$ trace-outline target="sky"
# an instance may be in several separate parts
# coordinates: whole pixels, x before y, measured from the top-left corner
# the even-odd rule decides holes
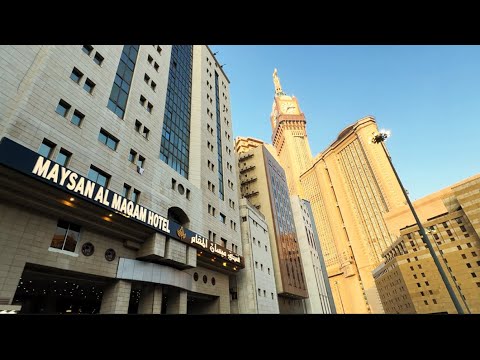
[[[293,95],[298,99],[300,108],[307,118],[307,132],[313,156],[327,148],[345,127],[368,115],[375,116],[378,127],[390,130],[393,134],[386,143],[396,169],[412,200],[418,199],[480,172],[480,46],[295,46],[266,46],[212,45],[210,47],[230,80],[230,101],[234,136],[252,136],[271,143],[270,116],[274,94],[272,72],[277,68],[283,91],[288,95]]]

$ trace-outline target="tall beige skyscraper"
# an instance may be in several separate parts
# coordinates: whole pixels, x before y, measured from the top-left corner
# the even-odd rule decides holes
[[[398,182],[390,165],[384,147],[368,144],[372,134],[378,130],[375,119],[370,116],[363,118],[344,129],[330,146],[312,159],[306,131],[306,118],[300,111],[297,100],[284,94],[276,70],[273,75],[275,87],[275,94],[271,119],[273,134],[272,138],[281,164],[286,172],[291,194],[297,194],[310,201],[338,313],[382,313],[383,309],[375,285],[371,272],[382,259],[381,253],[393,242],[394,236],[390,235],[382,215],[394,208],[403,204],[405,200]]]
[[[301,111],[297,99],[293,96],[289,96],[283,92],[277,72],[276,68],[273,74],[273,79],[275,87],[275,94],[272,106],[271,118],[272,134],[272,143],[276,148],[278,157],[281,164],[285,171],[289,189],[290,195],[303,195],[302,188],[300,182],[300,174],[304,172],[310,165],[312,158],[306,131],[306,120],[305,116]]]

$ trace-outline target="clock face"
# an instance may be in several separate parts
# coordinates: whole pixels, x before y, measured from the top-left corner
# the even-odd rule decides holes
[[[282,102],[280,106],[282,112],[285,113],[290,114],[295,113],[296,109],[295,103],[293,102]]]

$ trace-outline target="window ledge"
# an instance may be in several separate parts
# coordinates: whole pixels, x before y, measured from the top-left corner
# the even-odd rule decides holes
[[[80,254],[69,251],[59,249],[51,247],[50,248],[49,246],[48,251],[53,252],[59,253],[70,256],[76,257],[80,256],[78,255]]]

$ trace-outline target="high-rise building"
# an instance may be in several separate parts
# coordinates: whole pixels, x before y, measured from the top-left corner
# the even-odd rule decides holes
[[[301,255],[302,263],[304,268],[307,287],[309,297],[305,299],[306,311],[309,314],[329,314],[336,313],[333,297],[317,233],[315,223],[311,209],[310,203],[296,195],[290,197]]]
[[[245,264],[245,270],[240,272],[237,276],[238,301],[239,312],[243,314],[249,314],[254,313],[258,314],[279,313],[277,293],[275,282],[273,263],[267,223],[263,214],[248,202],[247,198],[242,198],[239,203],[240,209],[240,227],[242,238],[242,247]]]
[[[378,131],[374,117],[367,117],[358,121],[341,132],[336,140],[324,151],[315,157],[312,166],[300,177],[306,197],[310,200],[329,275],[338,312],[353,313],[383,313],[382,307],[371,272],[382,259],[381,255],[395,240],[386,226],[383,214],[396,207],[402,205],[405,200],[383,147],[368,143],[372,134]]]
[[[229,98],[229,80],[208,47],[201,45],[99,45],[45,46],[1,46],[0,51],[0,117],[0,302],[26,313],[224,313],[237,312],[235,276],[243,267],[239,218],[238,192]]]
[[[273,275],[275,279],[278,296],[278,301],[280,313],[305,313],[303,298],[308,298],[308,293],[293,216],[285,173],[283,169],[275,158],[275,149],[270,145],[256,139],[236,137],[235,150],[238,155],[238,162],[240,181],[240,190],[242,197],[244,197],[265,216],[269,231],[270,244],[273,262]]]
[[[443,269],[465,313],[480,313],[480,175],[475,175],[458,183],[413,202],[416,212],[434,247]],[[386,313],[457,313],[438,270],[419,233],[419,229],[408,207],[403,206],[389,212],[385,217],[391,231],[399,236],[397,240],[383,252],[384,261],[372,272]]]
[[[301,112],[298,101],[294,96],[289,96],[283,92],[277,72],[276,68],[273,74],[273,79],[275,87],[275,93],[270,120],[272,129],[272,144],[275,146],[278,158],[285,171],[289,188],[290,195],[303,195],[302,187],[300,181],[300,175],[311,165],[312,157],[306,130],[306,120],[305,115]]]
[[[308,143],[305,116],[301,113],[296,98],[284,95],[276,70],[274,76],[275,93],[271,119],[273,133],[272,140],[277,152],[280,163],[285,170],[292,195],[298,194],[309,201],[311,205],[335,301],[337,311],[349,313],[383,313],[382,307],[371,272],[382,259],[381,254],[393,241],[393,237],[389,234],[382,214],[397,206],[402,205],[405,199],[383,147],[368,144],[372,134],[378,131],[374,117],[366,117],[345,128],[328,148],[313,158]]]

